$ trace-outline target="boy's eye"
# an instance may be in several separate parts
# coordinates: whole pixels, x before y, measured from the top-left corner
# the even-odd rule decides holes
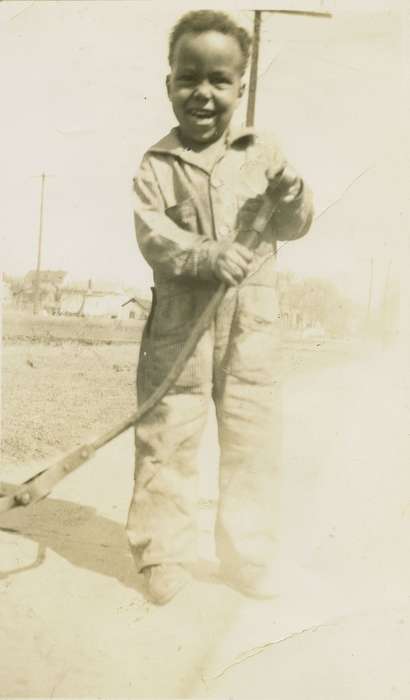
[[[195,76],[191,75],[182,75],[177,77],[178,82],[187,83],[194,83],[195,81]]]
[[[232,81],[226,76],[221,75],[217,75],[212,78],[212,83],[216,85],[229,85]]]

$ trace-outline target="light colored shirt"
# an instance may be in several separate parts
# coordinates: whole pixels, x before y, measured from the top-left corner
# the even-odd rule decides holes
[[[153,270],[156,287],[194,278],[205,280],[215,280],[212,263],[216,243],[223,239],[234,240],[238,232],[249,227],[255,208],[268,185],[267,170],[275,172],[285,165],[285,158],[271,138],[261,135],[250,127],[228,132],[224,148],[213,164],[207,163],[202,153],[197,153],[184,147],[178,137],[178,129],[174,128],[171,132],[148,150],[144,156],[134,182],[135,205],[134,210],[136,235],[141,252]],[[272,257],[272,248],[277,240],[292,240],[303,236],[309,229],[313,216],[312,198],[309,189],[302,183],[300,190],[291,202],[279,206],[272,217],[256,253],[254,266],[261,265],[263,257]]]

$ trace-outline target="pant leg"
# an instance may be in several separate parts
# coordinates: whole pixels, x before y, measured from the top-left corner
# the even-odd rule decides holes
[[[280,337],[279,311],[274,288],[268,286],[244,285],[238,289],[236,306],[233,316],[230,335],[223,344],[216,341],[215,399],[217,412],[220,446],[220,495],[216,526],[216,545],[218,557],[223,561],[234,566],[241,563],[268,565],[274,556],[277,531],[282,432],[281,389],[279,365]]]
[[[138,570],[146,566],[168,562],[189,562],[196,558],[197,527],[196,520],[198,473],[196,460],[199,443],[206,422],[211,391],[212,365],[212,329],[204,335],[173,388],[168,393],[135,427],[135,474],[134,491],[128,515],[127,533],[132,553]],[[165,319],[158,328],[158,323],[152,328],[151,319],[147,325],[142,342],[137,376],[138,400],[141,404],[161,382],[176,359],[190,329],[189,322],[184,330],[172,323],[169,313],[164,313]]]
[[[206,420],[208,405],[205,394],[168,394],[144,422],[135,428],[135,476],[134,491],[128,517],[127,532],[137,569],[141,570],[144,566],[168,562],[186,562],[195,560],[197,539],[196,518],[198,475],[196,458],[199,442]]]

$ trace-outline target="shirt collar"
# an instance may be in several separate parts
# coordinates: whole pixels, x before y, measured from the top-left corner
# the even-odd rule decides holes
[[[168,134],[150,148],[148,152],[163,153],[170,154],[180,158],[188,162],[195,164],[195,153],[184,148],[178,136],[178,127],[174,127]],[[242,141],[246,141],[253,140],[255,136],[255,131],[253,127],[232,127],[228,130],[226,142],[228,147],[232,147],[234,144],[238,144]]]

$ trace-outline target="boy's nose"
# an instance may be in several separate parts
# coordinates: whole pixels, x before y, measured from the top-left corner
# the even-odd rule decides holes
[[[201,97],[203,99],[208,99],[210,98],[212,93],[210,84],[206,81],[202,81],[204,82],[197,84],[194,90],[193,95],[193,96],[197,97]]]

